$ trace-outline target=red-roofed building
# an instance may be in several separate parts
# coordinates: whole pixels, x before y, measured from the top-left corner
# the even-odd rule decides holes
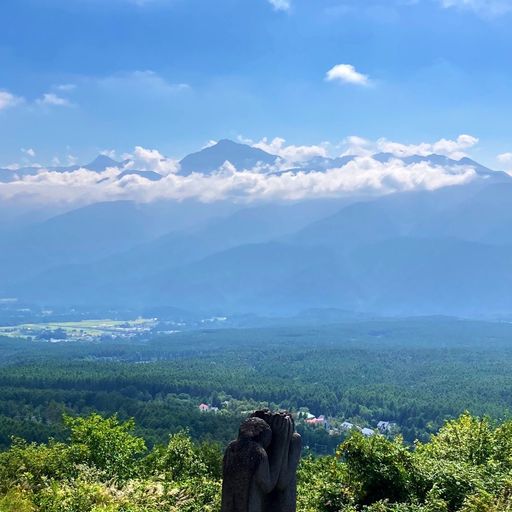
[[[329,424],[325,417],[325,416],[322,415],[317,418],[313,418],[307,419],[305,421],[308,425],[317,426],[321,426],[326,429],[330,428],[329,427]]]

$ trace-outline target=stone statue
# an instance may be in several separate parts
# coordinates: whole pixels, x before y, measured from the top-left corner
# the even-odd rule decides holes
[[[222,512],[296,512],[296,473],[301,451],[301,436],[294,432],[294,423],[292,417],[285,413],[273,413],[266,410],[256,412],[241,424],[237,441],[230,443],[225,453],[223,465]]]

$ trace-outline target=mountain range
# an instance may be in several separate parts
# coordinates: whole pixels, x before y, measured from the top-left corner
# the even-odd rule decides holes
[[[282,174],[286,172],[319,172],[341,167],[356,159],[358,155],[349,155],[333,158],[317,156],[301,162],[287,162],[278,156],[249,145],[235,142],[227,139],[222,139],[216,143],[186,156],[180,160],[177,169],[178,175],[187,176],[193,173],[210,174],[222,168],[224,164],[228,163],[238,170],[250,170],[260,167],[262,172],[273,174]],[[23,167],[12,169],[0,168],[0,183],[8,183],[29,176],[33,176],[43,171],[62,173],[66,172],[70,173],[83,169],[100,173],[110,168],[116,168],[121,171],[116,179],[135,174],[148,180],[156,182],[165,176],[156,170],[137,169],[137,162],[131,159],[117,161],[106,155],[100,154],[92,162],[83,165],[35,167]],[[456,160],[443,155],[414,155],[402,156],[389,153],[377,153],[370,156],[377,161],[383,163],[393,160],[400,160],[406,165],[423,163],[456,171],[463,167],[472,168],[478,176],[493,180],[512,181],[511,177],[506,173],[492,170],[467,157]],[[278,171],[271,168],[280,163]]]
[[[467,317],[510,317],[512,302],[512,181],[508,175],[489,169],[469,159],[455,161],[441,155],[405,157],[409,163],[425,162],[440,166],[472,166],[479,178],[468,183],[431,190],[396,193],[378,197],[363,196],[283,202],[262,202],[249,206],[230,201],[206,203],[194,200],[149,202],[113,201],[95,204],[21,224],[11,223],[0,238],[0,297],[15,297],[25,302],[56,307],[66,305],[123,308],[172,307],[215,314],[240,314],[293,315],[304,310],[339,310],[386,315],[455,315]],[[278,157],[249,146],[223,140],[216,145],[184,158],[180,164],[180,173],[213,172],[227,161],[239,168],[275,163]],[[302,172],[324,170],[341,163],[340,159],[316,158],[300,165]],[[84,167],[96,172],[122,164],[102,155]],[[396,156],[381,153],[372,157],[384,161]],[[56,172],[74,172],[60,167]],[[340,157],[346,163],[351,157]]]

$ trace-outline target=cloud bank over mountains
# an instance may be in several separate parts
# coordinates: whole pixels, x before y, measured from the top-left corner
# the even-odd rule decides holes
[[[468,183],[479,178],[493,176],[492,172],[467,158],[467,151],[479,143],[476,137],[463,134],[454,140],[442,139],[432,143],[404,144],[384,139],[372,141],[356,136],[349,137],[337,145],[326,142],[316,145],[287,145],[284,139],[278,138],[256,141],[240,138],[241,142],[223,141],[212,143],[202,150],[180,161],[166,157],[158,150],[136,146],[132,153],[123,155],[121,161],[115,161],[105,156],[89,165],[68,167],[28,167],[13,166],[9,169],[0,169],[0,199],[39,202],[87,204],[95,202],[125,199],[146,202],[163,199],[183,200],[192,198],[205,202],[228,200],[250,203],[265,200],[280,200],[285,201],[358,195],[381,195],[404,191],[431,190]],[[192,160],[197,163],[190,167]]]

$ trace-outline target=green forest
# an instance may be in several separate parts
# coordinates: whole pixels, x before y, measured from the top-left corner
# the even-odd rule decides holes
[[[375,511],[512,511],[512,437],[511,324],[429,318],[425,319],[356,321],[327,326],[280,326],[247,329],[201,330],[129,339],[55,343],[0,337],[0,512],[46,511],[147,512],[159,510],[214,511],[219,507],[221,454],[226,444],[236,436],[240,422],[251,411],[263,407],[294,412],[305,449],[299,473],[299,510],[304,512]],[[357,429],[348,432],[338,428],[344,422],[373,429],[377,434],[366,439]],[[307,415],[327,417],[332,427],[310,426],[303,420]],[[391,422],[396,428],[380,436],[375,428],[380,421]],[[211,412],[200,412],[199,404],[209,404]]]
[[[374,428],[379,421],[392,421],[407,444],[426,440],[442,426],[445,420],[455,418],[465,411],[502,420],[509,418],[512,407],[512,382],[509,377],[512,364],[512,324],[436,319],[351,322],[323,327],[280,327],[253,329],[205,330],[131,340],[54,344],[6,338],[0,339],[0,447],[7,448],[13,435],[35,442],[46,442],[50,437],[64,441],[63,413],[84,416],[96,411],[108,417],[116,413],[121,420],[135,418],[138,432],[150,446],[165,442],[168,435],[186,428],[194,440],[226,443],[234,437],[243,413],[261,407],[293,411],[307,410],[315,416],[323,415],[339,422],[347,420],[361,427]],[[298,423],[306,445],[318,453],[333,453],[343,437],[329,436],[323,429],[310,429]],[[203,402],[219,407],[218,414],[203,414],[197,408]]]

